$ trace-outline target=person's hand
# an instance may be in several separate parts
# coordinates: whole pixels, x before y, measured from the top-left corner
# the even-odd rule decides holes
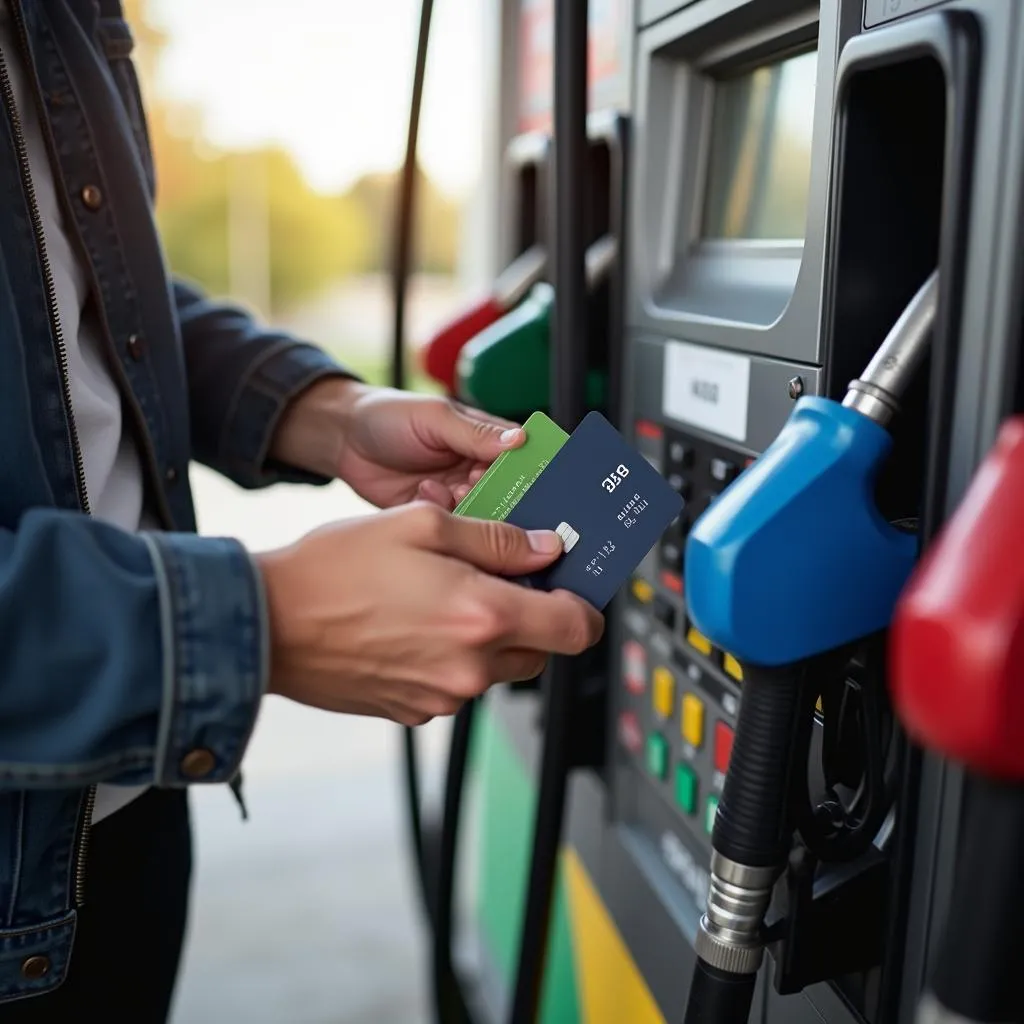
[[[328,379],[309,388],[286,413],[277,432],[272,455],[282,461],[344,480],[363,498],[384,509],[420,498],[451,510],[501,452],[522,445],[526,436],[517,424],[464,407],[448,399],[367,386],[348,380]]]
[[[561,552],[561,540],[552,531],[529,533],[506,523],[459,518],[425,502],[316,530],[288,548],[257,557],[266,590],[271,628],[272,661],[270,691],[327,710],[384,717],[409,726],[454,713],[461,704],[498,682],[531,679],[541,672],[549,653],[578,654],[598,641],[603,630],[603,618],[593,607],[566,591],[546,593],[522,586],[500,576],[531,573],[552,562]]]

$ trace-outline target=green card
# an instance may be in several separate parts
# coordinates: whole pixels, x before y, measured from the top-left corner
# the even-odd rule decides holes
[[[474,487],[456,507],[453,514],[488,520],[504,520],[570,436],[545,414],[536,411],[523,425],[527,438],[522,446],[502,453],[487,470]]]

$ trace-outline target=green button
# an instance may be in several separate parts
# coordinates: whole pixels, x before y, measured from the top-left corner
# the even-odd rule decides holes
[[[656,733],[648,737],[646,751],[648,769],[652,775],[660,779],[664,779],[667,773],[668,755],[667,743],[663,736]]]
[[[692,768],[685,764],[679,764],[676,769],[675,780],[675,794],[678,805],[686,814],[693,814],[696,808],[697,790],[697,778]]]
[[[708,797],[705,810],[705,828],[709,836],[712,832],[713,828],[719,801],[717,796],[712,795]]]

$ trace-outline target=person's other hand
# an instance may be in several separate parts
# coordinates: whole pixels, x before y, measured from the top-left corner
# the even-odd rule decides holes
[[[408,725],[420,724],[436,716],[453,714],[461,704],[498,682],[531,679],[542,671],[549,653],[578,654],[598,641],[603,631],[603,618],[592,606],[566,591],[546,593],[521,586],[501,576],[531,573],[552,562],[561,552],[561,540],[551,531],[529,533],[506,523],[463,519],[423,501],[402,508],[316,530],[288,548],[256,557],[265,583],[271,627],[272,659],[270,691],[306,704],[335,711],[384,717]]]
[[[526,434],[514,423],[462,406],[446,398],[412,394],[388,388],[369,387],[352,381],[332,379],[319,382],[298,398],[283,418],[275,440],[273,455],[284,462],[344,480],[363,498],[384,509],[419,498],[452,509],[502,451],[522,445]]]

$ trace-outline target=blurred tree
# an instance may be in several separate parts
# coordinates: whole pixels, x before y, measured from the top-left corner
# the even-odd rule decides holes
[[[266,205],[268,220],[271,308],[277,312],[319,292],[341,276],[365,269],[372,231],[364,209],[350,199],[321,196],[309,188],[290,157],[281,150],[273,149],[247,155],[248,159],[262,159],[266,178]],[[230,287],[228,157],[216,156],[198,174],[203,184],[173,203],[161,203],[158,213],[165,247],[172,268],[201,283],[214,294],[225,294]]]
[[[200,111],[170,101],[160,93],[157,81],[161,54],[168,40],[148,16],[148,0],[124,0],[125,11],[136,39],[135,59],[144,95],[157,172],[157,217],[171,269],[196,281],[215,294],[225,294],[230,282],[230,162],[235,156],[214,150],[203,137]],[[289,155],[278,148],[247,154],[246,159],[263,161],[268,223],[270,312],[279,312],[319,293],[345,274],[379,271],[387,267],[390,259],[396,174],[375,174],[364,177],[342,196],[326,196],[312,190]],[[450,274],[455,268],[459,227],[459,207],[438,191],[421,171],[418,196],[417,270]]]
[[[417,218],[415,242],[415,270],[435,274],[451,274],[455,270],[458,251],[461,213],[459,206],[440,191],[420,167],[417,173]],[[394,221],[398,176],[395,172],[366,174],[354,184],[345,197],[356,201],[366,212],[371,224],[387,226],[386,230],[377,233],[369,251],[367,269],[378,271],[386,269],[390,263],[393,232],[389,229]]]

